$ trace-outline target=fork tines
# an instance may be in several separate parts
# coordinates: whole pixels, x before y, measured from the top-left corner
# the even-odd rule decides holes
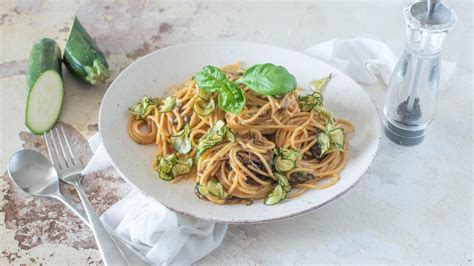
[[[58,128],[51,129],[48,133],[45,132],[44,135],[50,159],[55,167],[61,169],[65,169],[77,166],[79,166],[79,162],[77,156],[75,156],[74,152],[70,145],[67,137],[62,126],[59,131]]]

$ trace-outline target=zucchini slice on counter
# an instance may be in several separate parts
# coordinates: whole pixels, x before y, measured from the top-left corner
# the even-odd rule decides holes
[[[32,133],[39,135],[51,129],[58,120],[63,100],[64,90],[62,76],[61,53],[60,48],[54,40],[45,37],[34,44],[30,54],[29,63],[27,70],[27,88],[28,90],[25,117],[25,126],[30,129]]]
[[[108,77],[109,73],[108,64],[104,54],[87,32],[76,17],[70,30],[66,45],[64,52],[64,58],[63,60],[67,68],[78,78],[92,85],[96,85],[98,82],[103,84]]]

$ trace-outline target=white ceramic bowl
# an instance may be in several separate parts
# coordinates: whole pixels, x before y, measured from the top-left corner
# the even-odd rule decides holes
[[[381,136],[381,126],[377,111],[370,98],[357,83],[339,71],[320,61],[304,54],[281,48],[262,44],[231,41],[227,42],[205,42],[181,44],[155,51],[141,58],[126,68],[111,85],[102,101],[99,117],[99,128],[107,151],[115,168],[126,180],[136,188],[174,211],[202,219],[228,223],[250,223],[271,221],[294,216],[315,209],[336,198],[355,185],[368,168],[376,154]],[[167,89],[188,79],[206,65],[223,66],[240,60],[244,67],[259,63],[269,62],[286,67],[296,78],[299,85],[309,90],[310,81],[332,73],[336,75],[324,92],[326,106],[338,117],[350,120],[355,126],[355,131],[350,140],[349,160],[337,184],[327,189],[310,191],[295,199],[285,200],[275,206],[266,206],[259,200],[249,206],[243,205],[218,205],[198,199],[193,191],[194,181],[183,181],[174,185],[159,179],[150,166],[155,154],[155,145],[142,146],[137,144],[130,139],[127,133],[127,109],[144,95],[157,96],[163,95]]]

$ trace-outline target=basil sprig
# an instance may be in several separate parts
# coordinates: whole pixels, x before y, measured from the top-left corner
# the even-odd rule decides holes
[[[243,108],[245,103],[245,98],[243,92],[238,85],[228,80],[225,74],[219,68],[212,66],[205,66],[201,71],[194,75],[193,79],[194,79],[199,89],[209,93],[218,93],[218,104],[219,108],[227,112],[235,114],[239,114]]]
[[[193,79],[196,83],[199,89],[204,91],[208,93],[219,92],[222,87],[226,87],[228,85],[229,81],[226,76],[222,71],[222,70],[216,67],[208,65],[209,66],[204,67],[201,71],[194,75]]]
[[[218,93],[218,105],[220,109],[230,113],[239,114],[243,108],[245,103],[245,98],[242,90],[240,89],[239,84],[243,84],[253,91],[261,95],[281,96],[291,92],[295,89],[297,85],[295,77],[287,71],[287,69],[281,66],[277,66],[269,63],[254,65],[245,71],[242,77],[235,82],[228,80],[225,74],[219,68],[212,66],[206,66],[193,77],[199,89],[208,93]]]
[[[246,70],[241,78],[236,82],[244,84],[252,90],[259,94],[264,95],[283,95],[289,93],[295,89],[297,85],[296,78],[291,74],[282,66],[276,66],[270,63],[264,64],[258,64],[253,66]]]
[[[243,92],[237,84],[230,82],[226,86],[221,88],[218,98],[218,104],[219,108],[225,111],[230,113],[239,114],[243,108],[245,103],[245,98]]]

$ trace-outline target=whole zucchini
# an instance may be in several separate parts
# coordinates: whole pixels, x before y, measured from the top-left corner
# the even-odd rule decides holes
[[[99,82],[103,84],[109,75],[108,64],[104,54],[84,28],[76,17],[75,18],[69,34],[64,52],[64,56],[63,60],[69,71],[82,80],[92,85],[95,85]]]
[[[26,75],[27,79],[27,99],[25,115],[25,125],[30,129],[32,133],[39,135],[51,129],[58,120],[63,100],[64,90],[62,76],[61,53],[60,48],[54,40],[45,37],[34,44],[30,53],[29,62]]]

